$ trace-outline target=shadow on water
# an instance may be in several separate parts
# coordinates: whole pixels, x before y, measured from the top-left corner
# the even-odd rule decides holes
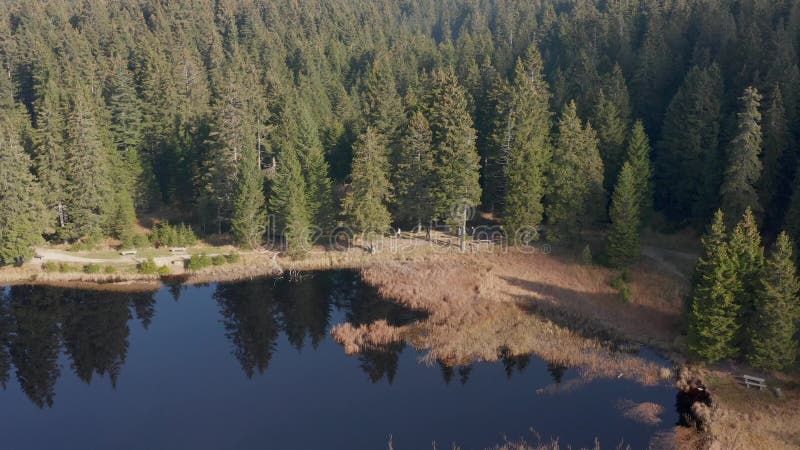
[[[90,385],[94,375],[107,378],[113,388],[123,368],[128,350],[129,320],[136,319],[146,331],[156,318],[156,293],[134,293],[102,292],[40,286],[14,286],[3,289],[0,304],[0,386],[5,389],[13,372],[22,390],[32,402],[41,408],[54,406],[55,384],[63,371],[57,362],[62,351],[70,361],[70,368],[79,379]],[[334,309],[344,311],[344,319],[356,325],[383,319],[394,325],[401,325],[422,318],[421,314],[380,298],[373,288],[362,283],[355,271],[332,271],[312,274],[299,283],[283,279],[262,278],[244,282],[216,284],[213,296],[219,307],[220,319],[235,356],[247,378],[266,372],[282,332],[294,349],[301,350],[308,345],[315,350],[327,336]],[[406,344],[398,343],[380,351],[370,351],[359,355],[360,366],[373,383],[385,379],[391,383],[397,370],[398,359]],[[177,303],[189,288],[179,283],[170,283],[164,288]]]
[[[557,433],[574,433],[584,439],[587,430],[567,428],[550,418],[583,409],[589,415],[621,395],[664,396],[665,390],[649,390],[610,381],[593,385],[592,392],[582,396],[565,389],[561,395],[579,395],[566,403],[535,392],[543,385],[568,386],[577,381],[574,369],[548,364],[532,356],[514,356],[501,352],[501,362],[452,366],[442,363],[433,371],[417,362],[422,354],[402,341],[349,358],[328,336],[331,326],[346,321],[356,326],[382,320],[398,327],[422,319],[424,315],[383,299],[353,271],[314,272],[297,283],[287,279],[262,278],[244,282],[194,286],[171,284],[156,293],[99,292],[37,286],[0,287],[0,386],[8,393],[15,378],[21,396],[0,392],[0,418],[24,408],[20,398],[43,413],[61,408],[83,408],[88,404],[107,409],[120,417],[138,417],[124,409],[155,396],[177,403],[183,412],[197,395],[218,395],[222,397],[196,405],[198,409],[236,408],[236,393],[242,391],[248,399],[275,383],[282,388],[270,393],[274,401],[300,414],[320,414],[335,418],[327,430],[352,448],[374,448],[375,440],[368,445],[356,444],[361,434],[383,433],[386,420],[398,437],[403,426],[408,437],[422,428],[431,436],[446,432],[477,446],[501,441],[499,434],[486,441],[486,430],[530,430],[534,420]],[[622,428],[646,440],[652,431],[632,428],[617,416],[607,427]],[[20,422],[31,429],[41,427],[44,419],[63,420],[53,416],[33,415]],[[336,409],[342,395],[354,397],[352,406]],[[469,415],[504,409],[502,417],[487,416]],[[80,431],[63,425],[63,433],[76,439]],[[280,399],[282,389],[291,391],[296,400]],[[295,401],[314,404],[312,410],[303,410]],[[277,422],[273,432],[294,427]],[[208,380],[226,381],[209,389]],[[215,448],[210,442],[198,444],[200,448]],[[365,422],[357,426],[344,417]],[[363,373],[361,378],[351,376],[353,370]],[[313,393],[330,383],[325,393]],[[419,407],[433,415],[426,419]],[[229,376],[231,370],[245,376]],[[417,415],[419,420],[400,419]],[[184,360],[175,352],[188,354]]]

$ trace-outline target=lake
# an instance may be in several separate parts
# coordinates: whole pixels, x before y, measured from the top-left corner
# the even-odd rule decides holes
[[[675,391],[669,386],[644,387],[628,380],[596,380],[582,384],[577,370],[549,365],[536,357],[506,358],[499,362],[457,367],[420,364],[422,353],[402,343],[383,351],[350,356],[329,335],[330,326],[347,321],[357,324],[383,319],[400,326],[421,316],[382,299],[351,270],[310,273],[298,281],[265,278],[245,282],[192,286],[172,285],[153,293],[116,293],[33,286],[0,287],[0,436],[2,449],[387,449],[390,438],[395,449],[449,449],[454,442],[463,449],[480,449],[502,443],[504,438],[535,441],[533,430],[544,438],[558,437],[562,446],[592,446],[596,437],[606,449],[624,441],[635,449],[645,448],[653,435],[676,424]],[[621,400],[658,403],[665,408],[660,425],[645,425],[627,418],[614,406]]]

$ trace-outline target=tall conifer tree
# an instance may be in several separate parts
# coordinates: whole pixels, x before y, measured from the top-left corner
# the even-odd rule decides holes
[[[755,313],[750,325],[749,337],[750,341],[747,356],[748,362],[755,367],[776,370],[792,368],[797,356],[798,346],[795,336],[797,331],[797,317],[800,310],[800,300],[797,295],[800,288],[793,256],[793,246],[787,234],[783,231],[777,238],[773,250],[760,273],[760,279],[755,294]]]
[[[542,202],[545,191],[545,173],[551,158],[549,97],[548,86],[543,74],[543,64],[538,50],[532,46],[524,59],[517,62],[511,97],[511,107],[506,118],[506,129],[508,144],[504,158],[505,191],[504,212],[504,226],[512,238],[517,235],[516,231],[529,227],[540,227],[544,208]]]
[[[734,356],[739,352],[734,342],[739,332],[739,307],[736,301],[736,294],[741,290],[741,282],[738,277],[736,268],[727,245],[723,212],[718,210],[714,217],[714,221],[709,232],[702,238],[703,254],[697,263],[694,276],[694,287],[689,312],[689,348],[691,352],[711,362]]]
[[[748,87],[740,99],[740,110],[738,114],[738,127],[736,135],[729,145],[728,154],[728,159],[720,192],[722,208],[729,220],[734,220],[739,217],[749,208],[757,214],[763,211],[760,204],[756,188],[761,176],[762,166],[759,156],[761,152],[762,138],[760,122],[761,116],[759,109],[761,97],[756,88]]]
[[[385,146],[383,137],[378,134],[374,129],[368,127],[366,131],[360,136],[353,147],[353,160],[351,174],[351,182],[343,203],[344,211],[350,222],[357,230],[365,234],[371,240],[385,232],[391,224],[391,218],[387,205],[391,195],[388,173],[388,151]]]
[[[548,237],[555,240],[577,236],[585,228],[596,222],[604,215],[605,199],[603,188],[603,167],[597,144],[596,134],[590,125],[583,126],[577,112],[575,102],[565,105],[559,124],[549,182],[547,215]]]
[[[626,161],[621,170],[613,193],[611,206],[609,215],[611,220],[611,229],[608,236],[607,251],[609,262],[613,267],[625,267],[630,265],[638,258],[640,250],[639,242],[640,200],[641,196],[637,189],[637,178],[632,165]]]

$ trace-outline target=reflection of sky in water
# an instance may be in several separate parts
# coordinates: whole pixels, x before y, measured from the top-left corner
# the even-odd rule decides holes
[[[384,317],[395,323],[414,319],[392,303],[381,302],[349,272],[320,274],[294,285],[264,280],[230,285],[184,288],[177,302],[168,288],[160,290],[152,303],[145,298],[106,293],[64,299],[63,290],[45,290],[58,309],[42,312],[28,289],[16,288],[31,298],[6,300],[6,310],[19,314],[23,325],[48,329],[48,320],[36,314],[58,314],[61,353],[57,361],[60,371],[54,389],[53,407],[40,409],[24,394],[12,366],[7,389],[0,393],[0,434],[7,449],[177,449],[235,449],[266,448],[289,449],[384,449],[391,434],[396,449],[440,448],[449,448],[455,440],[463,449],[481,448],[521,436],[531,440],[531,427],[544,437],[559,436],[562,446],[592,446],[596,436],[604,447],[614,447],[623,439],[634,448],[644,448],[655,431],[673,426],[674,392],[667,387],[647,388],[622,380],[600,380],[552,394],[537,394],[537,390],[552,385],[559,375],[564,386],[577,377],[577,370],[560,370],[532,357],[451,369],[417,363],[421,355],[409,346],[397,346],[393,352],[350,357],[326,333],[331,325],[347,320],[364,323]],[[637,402],[652,401],[665,406],[664,422],[656,427],[638,424],[622,417],[613,405],[622,398]],[[17,348],[16,355],[46,354],[42,340],[30,334]],[[129,309],[128,335],[116,325]],[[116,371],[116,389],[110,385],[108,371]],[[33,360],[29,373],[36,374],[41,365]],[[91,379],[89,385],[75,374]]]

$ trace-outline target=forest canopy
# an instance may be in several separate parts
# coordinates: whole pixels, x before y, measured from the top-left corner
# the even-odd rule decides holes
[[[463,227],[453,205],[475,206],[505,221],[507,233],[544,224],[546,238],[567,239],[586,228],[611,224],[615,257],[624,262],[637,252],[625,247],[643,225],[659,216],[659,227],[706,227],[718,207],[735,222],[748,207],[768,234],[800,234],[800,180],[796,176],[800,104],[800,1],[728,0],[562,0],[517,2],[501,0],[155,1],[83,1],[37,2],[1,0],[0,27],[0,263],[14,262],[43,239],[59,243],[100,235],[133,241],[135,219],[152,211],[170,211],[171,218],[191,225],[200,234],[228,234],[244,247],[259,246],[267,229],[278,229],[291,241],[301,242],[308,225],[326,229],[345,222],[365,232],[388,226],[425,226],[434,221]]]

